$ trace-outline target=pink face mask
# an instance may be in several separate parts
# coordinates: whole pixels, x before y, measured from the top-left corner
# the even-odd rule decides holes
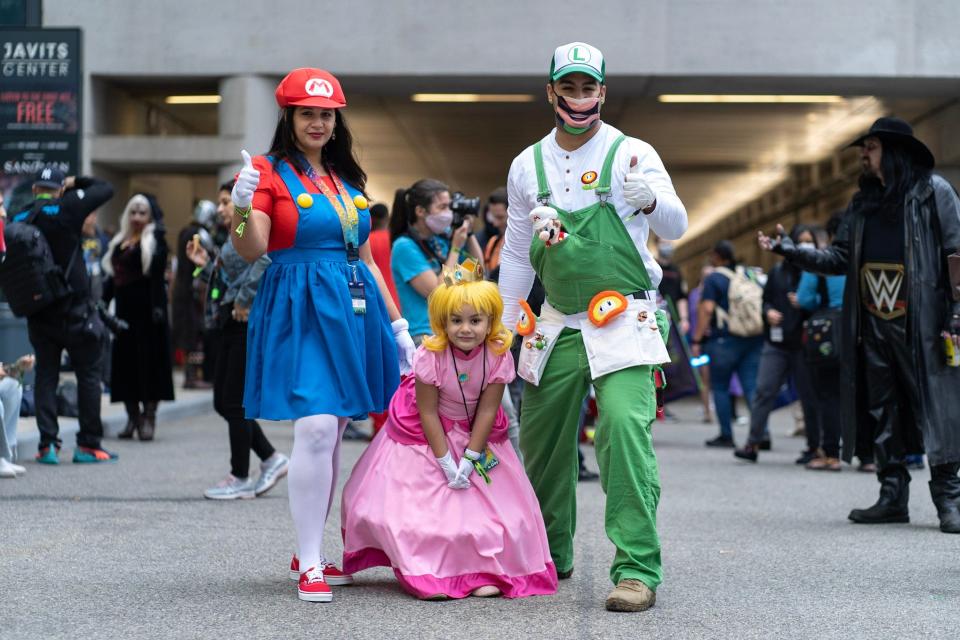
[[[555,108],[558,117],[569,127],[576,129],[589,129],[599,119],[600,103],[599,97],[575,99],[558,96]]]

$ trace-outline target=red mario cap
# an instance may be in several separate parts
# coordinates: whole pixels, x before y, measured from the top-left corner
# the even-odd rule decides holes
[[[310,68],[300,68],[289,72],[279,84],[275,92],[276,101],[280,107],[297,106],[311,106],[321,108],[336,109],[346,107],[346,101],[339,81],[330,73],[322,69]]]

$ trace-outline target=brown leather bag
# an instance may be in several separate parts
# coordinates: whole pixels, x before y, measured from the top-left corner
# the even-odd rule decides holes
[[[947,257],[948,263],[949,277],[952,295],[954,301],[960,301],[960,253],[955,253]]]

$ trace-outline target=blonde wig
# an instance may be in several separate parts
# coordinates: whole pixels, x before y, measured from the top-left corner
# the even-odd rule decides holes
[[[106,252],[102,260],[102,266],[105,272],[110,275],[114,275],[111,261],[114,250],[131,236],[130,221],[130,212],[135,207],[145,207],[151,214],[151,221],[142,229],[140,241],[143,275],[149,275],[150,266],[156,249],[156,240],[154,235],[155,223],[155,214],[148,199],[140,194],[136,194],[127,203],[120,220],[120,230],[110,241]]]
[[[486,342],[497,356],[509,350],[513,335],[502,323],[503,302],[496,285],[488,281],[460,282],[453,285],[441,284],[433,291],[428,300],[428,311],[433,335],[425,339],[423,344],[430,351],[444,351],[448,346],[448,338],[446,332],[446,325],[452,314],[461,310],[464,305],[469,305],[479,312],[488,316],[491,322]]]

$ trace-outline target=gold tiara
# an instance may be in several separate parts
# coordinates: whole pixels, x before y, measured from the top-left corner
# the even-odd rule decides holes
[[[443,282],[448,286],[452,286],[469,282],[483,281],[483,267],[474,258],[469,258],[452,269],[448,267],[444,266],[442,272]]]

